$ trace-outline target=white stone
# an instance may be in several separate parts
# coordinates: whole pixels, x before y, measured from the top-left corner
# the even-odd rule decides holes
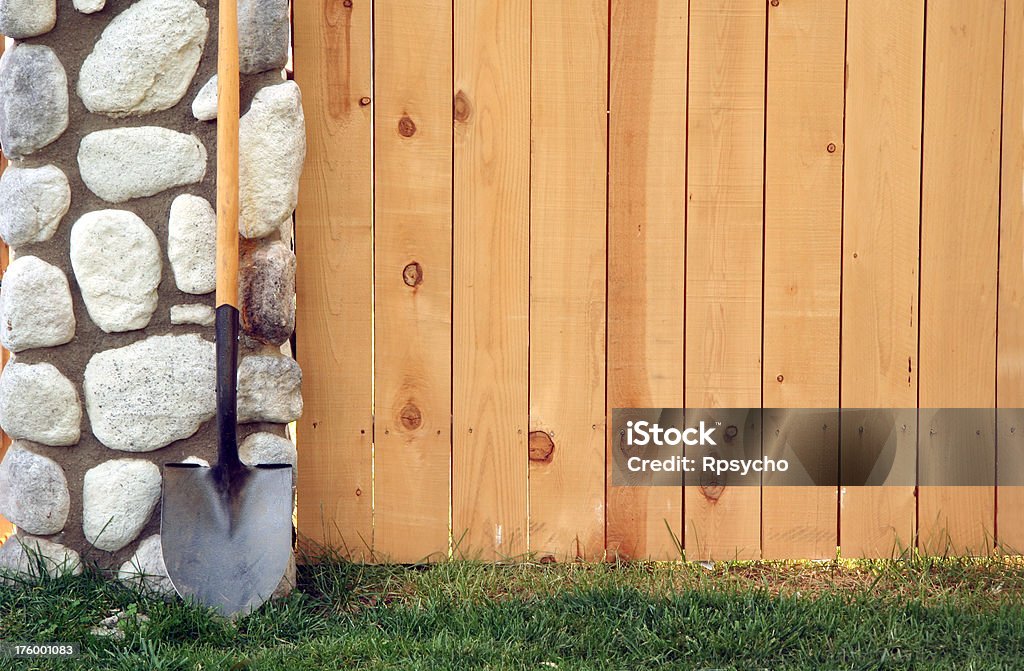
[[[57,543],[19,533],[7,540],[0,548],[0,582],[13,582],[21,580],[35,581],[41,578],[40,569],[50,578],[56,578],[66,575],[80,575],[83,569],[80,557],[77,552]],[[1,576],[7,576],[8,580],[3,580]]]
[[[39,535],[51,535],[60,532],[65,526],[70,509],[70,497],[64,471],[54,460],[32,452],[21,442],[13,442],[0,465],[0,513],[9,521],[27,533]]]
[[[87,14],[95,13],[102,10],[104,8],[106,0],[74,0],[74,6],[76,10],[82,13]]]
[[[117,579],[141,590],[163,596],[175,595],[175,591],[169,577],[163,557],[161,539],[160,534],[155,534],[141,541],[132,557],[119,568]]]
[[[205,11],[193,0],[139,0],[114,18],[108,25],[81,67],[77,91],[88,110],[114,117],[144,114],[171,108],[183,98],[198,68],[209,26]]]
[[[149,196],[171,188],[201,181],[206,173],[207,151],[197,137],[160,127],[145,126],[107,129],[90,133],[82,139],[77,157],[82,179],[91,191],[108,202],[119,203],[135,198]]]
[[[61,62],[53,50],[43,45],[17,43],[0,57],[0,144],[8,158],[21,159],[52,143],[64,133],[69,123],[69,104],[67,75]]]
[[[211,306],[203,304],[182,304],[172,306],[170,310],[170,320],[172,324],[177,325],[190,324],[204,326],[212,326],[215,322],[215,311]]]
[[[23,39],[44,34],[52,30],[55,26],[57,13],[56,0],[0,0],[0,34],[15,39]]]
[[[73,269],[87,309],[92,320],[107,333],[124,332],[143,328],[148,325],[158,301],[157,288],[161,278],[162,264],[159,244],[153,231],[134,213],[121,210],[103,210],[84,214],[72,227],[70,238],[70,255]]]
[[[135,539],[148,521],[160,498],[161,488],[161,474],[157,464],[138,459],[117,459],[107,461],[87,471],[84,477],[83,492],[83,529],[86,539],[98,549],[114,552],[123,548]]]
[[[149,452],[193,435],[202,424],[214,416],[216,375],[214,344],[194,334],[153,336],[125,347],[103,351],[93,355],[86,367],[84,378],[84,396],[93,434],[108,448],[130,452]]]
[[[193,101],[192,106],[192,111],[193,115],[197,120],[206,121],[211,121],[217,119],[218,109],[218,78],[215,74],[200,90]]]
[[[168,255],[178,289],[186,293],[198,295],[213,292],[216,287],[216,213],[210,203],[203,198],[189,194],[182,194],[175,198],[171,205],[168,229]]]
[[[33,348],[57,346],[67,343],[74,338],[76,325],[69,285],[66,277],[60,269],[32,256],[20,256],[11,262],[4,275],[0,297],[0,344],[10,351],[18,352]]]
[[[301,371],[294,359],[276,354],[259,354],[243,357],[240,363],[238,373],[238,419],[239,423],[262,422],[286,423],[297,420],[301,416],[303,406],[301,394]]]
[[[296,447],[288,438],[267,432],[257,432],[246,437],[239,446],[239,457],[244,464],[251,466],[262,464],[282,464],[286,463],[295,466],[297,459]]]
[[[22,168],[13,163],[0,176],[0,235],[9,246],[18,247],[27,244],[47,241],[52,237],[71,204],[71,191],[68,179],[64,172],[55,166],[47,165],[37,168]]]
[[[205,467],[210,467],[209,462],[205,459],[202,458],[195,455],[191,455],[183,459],[181,463],[194,464]]]
[[[293,81],[263,88],[255,96],[248,112],[241,118],[239,131],[240,233],[247,238],[261,238],[279,230],[291,216],[297,204],[299,182],[306,151],[305,125],[298,86]]]
[[[70,446],[79,442],[82,412],[78,394],[73,384],[51,363],[23,364],[16,359],[6,365],[0,375],[0,425],[11,438],[27,440],[50,446]]]

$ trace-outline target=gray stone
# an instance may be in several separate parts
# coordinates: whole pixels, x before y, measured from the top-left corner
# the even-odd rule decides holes
[[[288,438],[267,432],[257,432],[246,437],[239,446],[239,455],[242,462],[251,466],[262,464],[282,464],[286,463],[295,466],[297,461],[297,454],[295,445]]]
[[[82,13],[87,14],[95,13],[102,10],[104,8],[106,0],[74,0],[74,6],[76,10]]]
[[[107,333],[123,332],[143,328],[148,325],[158,301],[157,288],[161,278],[162,263],[159,244],[152,230],[134,213],[120,210],[103,210],[84,214],[72,227],[70,238],[70,255],[73,269],[87,309],[92,320]]]
[[[172,596],[176,593],[169,577],[163,557],[161,539],[160,534],[155,534],[141,541],[132,557],[119,568],[118,579],[140,590],[162,596]]]
[[[296,420],[301,416],[303,405],[301,394],[301,371],[294,359],[276,354],[256,354],[242,358],[238,372],[238,419],[239,423],[260,422],[288,423]]]
[[[64,528],[70,509],[70,497],[64,471],[55,461],[31,451],[20,442],[13,442],[0,465],[0,513],[9,521],[27,533],[39,535],[50,535],[58,533]]]
[[[198,68],[209,26],[205,11],[193,0],[139,0],[115,17],[108,25],[81,67],[76,90],[89,111],[115,117],[145,114],[171,108],[183,98]]]
[[[76,325],[69,285],[66,277],[60,269],[32,256],[21,256],[12,261],[4,275],[0,299],[0,344],[10,351],[18,352],[33,348],[57,346],[67,343],[74,338]]]
[[[112,552],[119,550],[134,540],[144,527],[159,501],[162,481],[159,466],[150,462],[137,459],[118,459],[107,461],[87,471],[84,477],[83,492],[83,529],[86,539],[96,548]]]
[[[216,213],[210,203],[203,198],[189,194],[183,194],[174,199],[170,210],[168,232],[168,254],[177,286],[183,292],[197,295],[212,292],[216,287]]]
[[[68,126],[68,85],[65,70],[53,50],[46,46],[31,44],[17,44],[0,58],[0,143],[7,158],[20,159],[50,144],[62,135]]]
[[[290,558],[284,575],[278,586],[272,594],[271,599],[280,599],[285,598],[291,594],[297,584],[297,573],[294,553]]]
[[[0,34],[15,39],[23,39],[44,34],[52,30],[56,23],[56,0],[0,0]]]
[[[0,235],[9,246],[18,247],[26,244],[43,242],[52,238],[71,203],[71,190],[66,174],[54,165],[47,165],[37,168],[23,168],[12,164],[0,176]]]
[[[36,538],[19,532],[7,540],[0,548],[0,576],[7,576],[6,580],[0,577],[0,582],[37,581],[45,575],[50,578],[56,578],[66,575],[80,575],[83,569],[80,557],[78,553],[62,545],[40,538]]]
[[[218,109],[218,78],[215,74],[200,90],[193,101],[192,106],[192,111],[193,115],[197,120],[206,121],[211,121],[217,119]]]
[[[255,74],[269,70],[283,68],[287,64],[289,40],[289,0],[239,0],[238,9],[240,65],[240,72],[246,74]]]
[[[82,415],[81,404],[75,386],[51,363],[23,364],[16,359],[5,366],[0,377],[0,425],[11,438],[27,440],[50,446],[68,446],[76,444],[80,438],[80,428]]]
[[[241,255],[239,270],[239,295],[242,327],[248,336],[266,344],[280,345],[288,339],[294,330],[296,305],[295,290],[296,261],[294,253],[282,242],[275,241],[252,247]]]
[[[215,322],[215,311],[211,306],[203,304],[182,304],[172,306],[170,310],[170,320],[172,324],[177,325],[191,324],[203,326],[212,326]]]
[[[132,199],[149,196],[171,188],[201,181],[205,175],[207,160],[206,149],[197,137],[158,127],[147,126],[101,130],[88,134],[82,139],[77,157],[82,179],[90,190],[105,201],[119,203]]]
[[[215,363],[214,344],[194,334],[154,336],[127,346],[94,354],[87,365],[84,376],[84,396],[93,434],[108,448],[130,452],[150,452],[192,435],[215,413]]]
[[[241,118],[239,135],[240,233],[247,238],[261,238],[276,232],[290,219],[298,201],[298,190],[306,149],[305,126],[298,85],[290,81],[262,89],[255,96],[248,112]]]

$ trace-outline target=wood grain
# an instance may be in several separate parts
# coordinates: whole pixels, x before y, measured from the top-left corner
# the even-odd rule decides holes
[[[749,408],[761,405],[762,253],[766,3],[758,0],[690,0],[690,19],[686,244],[686,403],[693,408]],[[757,486],[729,487],[687,487],[685,494],[685,544],[688,559],[748,559],[760,557],[760,490]]]
[[[375,313],[374,547],[378,559],[404,563],[448,558],[449,544],[448,512],[451,447],[452,85],[452,0],[398,0],[375,4],[374,31],[375,67],[375,221],[374,225]]]
[[[607,423],[614,408],[682,407],[685,255],[687,8],[686,0],[651,0],[643,3],[626,0],[611,0],[608,222],[608,300]],[[629,559],[679,559],[682,534],[682,491],[672,487],[616,487],[608,474],[606,539],[608,556]],[[618,449],[618,436],[609,435],[608,451]]]
[[[298,424],[298,520],[300,536],[312,545],[327,544],[353,559],[370,559],[372,552],[372,371],[373,261],[372,194],[371,1],[353,0],[350,6],[331,0],[307,0],[294,6],[294,47],[295,79],[303,91],[308,147],[296,218],[296,253],[298,258],[296,352],[303,371],[304,414]]]
[[[454,83],[455,87],[453,323],[454,333],[452,523],[456,556],[495,559],[519,556],[528,548],[527,495],[528,462],[530,183],[530,3],[526,0],[456,0],[454,7]]]
[[[607,148],[608,6],[606,0],[567,0],[555,3],[534,3],[532,19],[532,127],[530,271],[530,551],[541,558],[601,560],[604,553],[605,442],[606,176]]]

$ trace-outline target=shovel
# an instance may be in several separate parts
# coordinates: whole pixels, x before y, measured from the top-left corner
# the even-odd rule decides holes
[[[236,0],[220,0],[218,69],[219,85],[217,146],[216,338],[218,461],[212,468],[183,462],[165,465],[161,529],[163,556],[172,586],[183,599],[215,609],[224,616],[233,617],[251,613],[272,595],[286,571],[292,552],[293,474],[289,463],[248,467],[239,460],[236,430],[237,419],[238,283],[238,144],[239,96],[237,14]]]

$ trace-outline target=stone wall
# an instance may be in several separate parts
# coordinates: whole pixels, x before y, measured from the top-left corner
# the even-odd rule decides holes
[[[11,163],[0,179],[0,233],[14,256],[0,290],[0,343],[14,355],[0,377],[0,426],[15,441],[0,466],[0,513],[18,526],[18,535],[0,548],[0,569],[29,571],[25,548],[36,548],[56,564],[92,563],[104,568],[151,574],[148,586],[166,591],[158,535],[162,464],[189,458],[212,461],[216,453],[213,323],[214,289],[217,3],[213,0],[0,0],[0,32],[16,40],[0,60],[0,144]],[[239,415],[242,458],[250,463],[292,461],[296,453],[284,427],[301,414],[300,371],[286,350],[294,325],[295,260],[291,247],[292,218],[306,145],[299,89],[284,77],[289,35],[287,0],[240,0],[243,117],[240,122],[242,350],[239,377]]]

